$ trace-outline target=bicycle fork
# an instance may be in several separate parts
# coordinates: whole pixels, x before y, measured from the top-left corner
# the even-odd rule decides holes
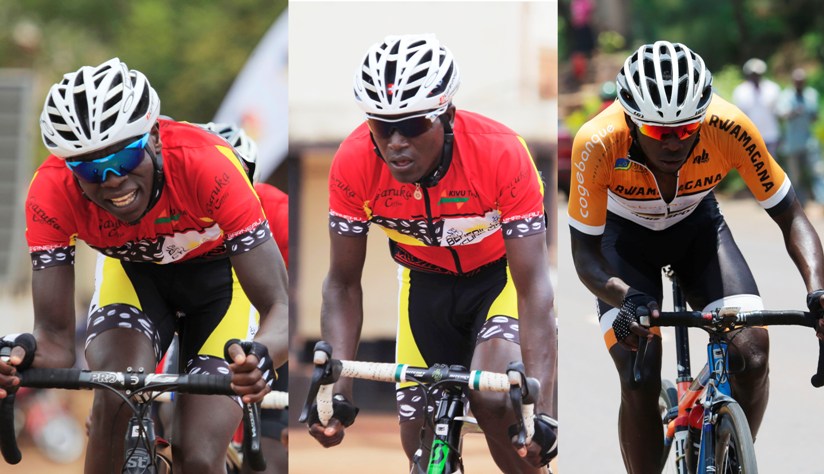
[[[731,388],[728,373],[729,368],[727,356],[728,350],[728,343],[724,340],[710,341],[707,347],[708,365],[710,372],[709,380],[707,384],[704,402],[704,409],[699,456],[698,472],[707,473],[715,473],[717,468],[715,464],[715,427],[717,406],[727,401],[731,392]]]

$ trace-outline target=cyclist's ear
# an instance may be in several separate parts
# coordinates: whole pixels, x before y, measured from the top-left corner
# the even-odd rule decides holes
[[[448,120],[450,125],[454,124],[455,115],[456,111],[456,107],[454,105],[450,104],[450,105],[444,113]]]

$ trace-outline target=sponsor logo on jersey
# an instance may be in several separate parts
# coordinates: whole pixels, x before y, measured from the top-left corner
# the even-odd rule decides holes
[[[616,160],[615,167],[616,170],[627,170],[631,167],[632,163],[628,158],[620,158]]]

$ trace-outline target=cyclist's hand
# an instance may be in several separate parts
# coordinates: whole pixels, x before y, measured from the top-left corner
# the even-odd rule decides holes
[[[545,414],[537,414],[534,419],[535,427],[535,433],[531,441],[524,446],[517,445],[517,429],[515,425],[511,426],[509,430],[512,442],[520,457],[524,458],[529,464],[535,467],[541,467],[546,465],[557,456],[558,452],[557,438],[558,426],[558,422],[554,419]]]
[[[327,448],[335,446],[341,443],[344,437],[345,432],[345,428],[341,422],[333,417],[325,427],[318,422],[314,423],[309,426],[309,434],[316,439],[323,447]]]
[[[267,393],[271,391],[271,385],[275,378],[275,371],[272,365],[272,360],[268,353],[266,346],[257,342],[232,340],[226,349],[227,359],[232,361],[229,366],[232,373],[232,389],[241,396],[244,403],[256,403],[261,401]]]
[[[811,313],[818,314],[819,317],[824,316],[824,289],[818,289],[807,294],[807,306]],[[824,340],[824,318],[820,318],[816,326],[817,337],[822,340]]]
[[[4,357],[0,358],[0,399],[5,398],[7,394],[16,391],[20,382],[17,372],[30,366],[34,358],[34,354],[36,349],[36,343],[34,337],[30,334],[14,334],[0,338],[0,348],[6,348],[10,349],[10,353],[7,359]]]
[[[653,337],[653,333],[646,327],[639,324],[639,308],[641,313],[645,311],[651,316],[657,318],[660,313],[658,303],[653,297],[634,289],[630,288],[625,297],[618,314],[613,322],[613,328],[618,344],[627,349],[632,350],[636,350],[638,346],[638,338],[643,337],[649,340]]]
[[[333,414],[328,424],[324,427],[320,422],[316,404],[312,405],[307,423],[310,433],[320,444],[326,448],[336,446],[342,442],[345,432],[345,428],[353,424],[358,413],[359,409],[342,394],[337,393],[333,395],[332,403],[333,407]]]

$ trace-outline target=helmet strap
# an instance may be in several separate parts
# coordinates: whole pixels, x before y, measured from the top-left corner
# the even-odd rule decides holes
[[[453,155],[453,151],[454,135],[448,115],[444,113],[438,117],[442,124],[444,131],[444,142],[441,157],[437,166],[432,172],[425,176],[419,181],[422,187],[432,187],[436,186],[446,173],[451,163]]]

